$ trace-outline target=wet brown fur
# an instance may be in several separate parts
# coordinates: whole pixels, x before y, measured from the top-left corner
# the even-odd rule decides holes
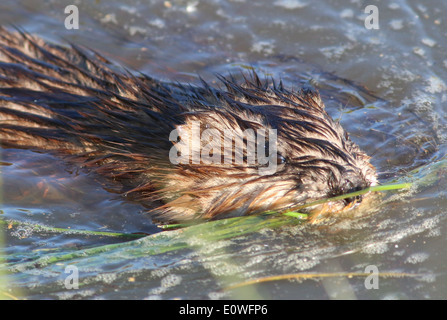
[[[213,88],[203,81],[201,86],[195,86],[161,82],[144,75],[136,75],[123,71],[117,71],[115,66],[98,54],[72,46],[67,48],[47,43],[41,39],[23,32],[12,32],[0,27],[0,138],[3,147],[23,148],[53,152],[109,178],[123,186],[121,192],[145,204],[160,203],[159,207],[153,210],[159,219],[167,221],[200,218],[218,218],[257,213],[269,210],[282,210],[312,201],[349,192],[376,184],[376,175],[367,155],[354,144],[340,125],[330,118],[318,93],[311,89],[291,91],[272,80],[261,81],[255,73],[249,74],[241,84],[230,78],[219,76],[223,88]],[[259,175],[257,165],[199,164],[171,164],[168,155],[173,143],[167,138],[173,129],[181,129],[187,136],[193,122],[198,121],[203,131],[205,127],[222,132],[227,128],[239,133],[247,129],[276,129],[278,134],[278,169],[274,174]],[[334,208],[342,209],[351,201],[340,201]]]

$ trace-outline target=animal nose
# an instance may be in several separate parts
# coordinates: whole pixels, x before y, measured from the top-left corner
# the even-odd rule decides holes
[[[362,201],[362,197],[361,195],[357,195],[352,197],[346,198],[344,200],[347,206],[348,205],[356,202],[360,202]],[[344,194],[355,193],[353,192],[359,191],[363,189],[361,186],[350,186],[352,187],[348,188]],[[352,183],[350,182],[348,183],[352,185]]]

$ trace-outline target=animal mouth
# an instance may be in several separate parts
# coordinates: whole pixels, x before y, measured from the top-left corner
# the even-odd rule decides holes
[[[352,186],[351,188],[337,191],[339,192],[331,192],[326,198],[309,200],[306,204],[297,205],[285,211],[293,211],[307,214],[308,218],[311,223],[318,223],[332,217],[345,216],[356,216],[358,212],[367,212],[378,199],[379,195],[374,192],[367,192],[360,194],[355,194],[365,189],[369,186],[361,187],[363,186]],[[351,197],[350,194],[354,194]]]

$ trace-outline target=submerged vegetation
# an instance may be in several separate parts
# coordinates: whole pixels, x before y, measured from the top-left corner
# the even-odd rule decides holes
[[[98,267],[104,264],[168,253],[178,250],[194,250],[199,253],[221,240],[229,240],[265,229],[273,229],[288,225],[299,225],[311,220],[312,216],[298,212],[300,208],[295,208],[294,211],[282,212],[267,212],[263,214],[212,221],[206,221],[192,225],[185,225],[181,224],[160,226],[166,231],[151,235],[143,234],[137,234],[57,228],[0,218],[0,231],[18,228],[31,228],[34,234],[63,234],[73,236],[105,237],[118,239],[117,243],[85,248],[61,248],[45,251],[31,252],[27,255],[22,253],[19,257],[8,257],[0,262],[0,272],[9,271],[13,276],[24,271],[50,267],[53,272],[62,266],[69,264],[84,264]],[[406,182],[388,184],[372,187],[342,196],[343,197],[352,197],[371,192],[381,192],[393,190],[410,190],[407,195],[411,195],[413,190],[418,187],[431,185],[436,182],[440,170],[444,170],[447,165],[447,161],[441,161],[434,165],[411,172]],[[247,286],[254,283],[269,281],[277,281],[283,279],[307,279],[312,277],[319,278],[320,274],[293,274],[291,275],[279,275],[258,279],[254,278],[243,281],[232,280],[223,286],[230,290]],[[348,277],[365,276],[364,272],[357,273],[334,273],[333,277]],[[396,273],[390,272],[383,275],[389,277],[415,276],[410,274]],[[5,283],[0,283],[0,290],[3,294],[2,298],[9,298],[5,289]],[[324,200],[328,202],[341,199],[337,197]],[[386,200],[376,204],[379,206],[387,204]],[[0,280],[4,281],[5,277],[1,275]],[[332,275],[325,273],[324,278]]]

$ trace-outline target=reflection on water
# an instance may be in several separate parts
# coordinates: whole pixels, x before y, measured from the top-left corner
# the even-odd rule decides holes
[[[216,85],[214,73],[238,75],[241,69],[252,67],[262,75],[282,79],[285,85],[296,88],[308,81],[316,83],[321,90],[329,113],[341,122],[361,148],[370,154],[383,182],[419,181],[410,192],[387,194],[383,204],[370,214],[352,219],[344,219],[330,225],[289,225],[277,228],[267,228],[231,239],[209,240],[198,237],[181,238],[178,231],[160,233],[153,237],[124,242],[120,239],[38,231],[26,225],[5,232],[6,251],[13,275],[13,287],[22,289],[25,297],[40,298],[147,298],[152,299],[254,297],[287,299],[302,298],[371,298],[390,299],[447,298],[445,242],[447,231],[444,210],[447,206],[445,195],[446,130],[445,105],[447,98],[447,69],[444,6],[443,0],[376,2],[380,12],[380,30],[365,30],[363,4],[359,2],[344,3],[328,1],[155,1],[148,3],[136,0],[80,3],[80,30],[63,29],[63,10],[68,3],[47,1],[3,1],[0,5],[0,21],[12,22],[53,41],[63,38],[91,47],[118,62],[162,79],[198,82],[197,74]],[[4,188],[1,219],[65,228],[104,231],[155,233],[159,231],[144,215],[144,209],[104,190],[97,177],[62,163],[52,156],[21,150],[4,150],[0,165]],[[302,272],[310,273],[364,272],[368,265],[375,265],[380,272],[413,273],[419,277],[380,278],[378,290],[366,289],[363,277],[268,282],[231,291],[222,290],[227,286],[249,279]],[[81,289],[68,291],[64,286],[65,266],[74,263],[79,269]]]

